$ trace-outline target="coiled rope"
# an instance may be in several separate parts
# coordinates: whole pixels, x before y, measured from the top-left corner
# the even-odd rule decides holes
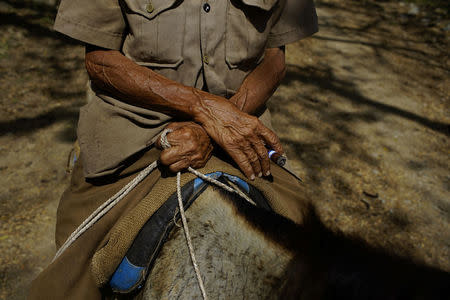
[[[129,193],[149,174],[158,166],[158,161],[154,161],[137,175],[136,177],[94,211],[90,216],[85,219],[81,225],[73,232],[56,253],[52,261],[53,262],[85,232],[89,229],[103,216],[109,211]],[[182,201],[181,188],[181,172],[177,172],[177,194],[179,210],[187,244],[191,259],[202,295],[203,299],[207,300],[208,299],[204,285],[195,255]],[[256,206],[255,202],[238,189],[235,189],[201,173],[188,166],[187,170],[203,180],[207,182],[215,185],[231,193],[235,193],[247,201]],[[171,146],[167,139],[167,134],[173,131],[170,129],[164,129],[160,136],[160,142],[163,149],[171,148]]]

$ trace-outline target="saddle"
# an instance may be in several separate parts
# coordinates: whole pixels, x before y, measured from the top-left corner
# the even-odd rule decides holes
[[[112,276],[109,284],[113,292],[120,293],[133,293],[141,288],[168,236],[180,216],[178,209],[177,194],[173,193],[164,203],[148,220],[141,229],[124,257]],[[205,175],[210,178],[215,179],[229,186],[231,183],[242,191],[247,196],[254,201],[257,206],[267,210],[272,210],[268,202],[259,189],[240,178],[223,172],[214,172]],[[187,210],[190,206],[207,187],[209,184],[199,177],[182,186],[181,192],[184,208]]]
[[[139,287],[143,282],[159,252],[173,225],[179,216],[177,212],[176,177],[162,174],[153,185],[149,193],[124,215],[117,220],[96,250],[92,257],[90,270],[95,283],[100,288],[109,286],[118,293],[128,293]],[[271,176],[263,178],[257,178],[250,184],[243,180],[244,176],[238,169],[231,164],[213,155],[206,165],[197,171],[238,187],[261,207],[266,207],[298,224],[302,223],[304,210],[307,202],[301,190],[305,187],[299,180],[284,169],[271,162]],[[184,173],[181,178],[184,207],[188,208],[206,187],[206,183],[191,173]]]

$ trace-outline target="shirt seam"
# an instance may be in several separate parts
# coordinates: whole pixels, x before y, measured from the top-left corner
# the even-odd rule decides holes
[[[268,40],[267,47],[271,48],[274,47],[279,47],[279,46],[288,44],[308,37],[312,35],[317,32],[318,32],[318,29],[316,25],[315,27],[309,28],[298,28],[285,32],[281,34],[277,34],[269,35]]]
[[[88,25],[84,23],[78,22],[76,22],[71,19],[64,17],[66,16],[60,15],[59,14],[59,19],[76,26],[79,26],[83,28],[101,33],[109,35],[116,38],[116,37],[120,37],[123,36],[123,32],[119,33],[120,32],[111,32],[99,30],[99,29],[93,26]]]
[[[281,36],[295,32],[302,32],[302,30],[300,29],[292,29],[292,30],[281,33],[269,33],[269,38],[268,36],[269,40],[271,38],[275,38],[279,36]]]

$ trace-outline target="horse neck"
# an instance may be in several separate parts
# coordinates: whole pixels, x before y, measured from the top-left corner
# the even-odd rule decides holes
[[[251,210],[257,214],[257,210],[250,208],[239,199],[234,199],[212,188],[207,188],[186,212],[195,253],[208,295],[212,299],[234,299],[241,298],[264,299],[271,295],[275,295],[289,262],[293,256],[292,252],[283,244],[261,231],[261,227],[249,222],[245,212]],[[144,299],[200,299],[201,295],[187,248],[182,227],[175,226],[163,248],[149,275],[144,292]],[[271,222],[270,218],[265,217],[264,222]]]

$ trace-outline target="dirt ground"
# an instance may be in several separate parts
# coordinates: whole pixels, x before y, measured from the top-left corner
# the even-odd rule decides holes
[[[441,12],[411,14],[409,4],[393,1],[347,1],[330,0],[317,2],[321,33],[287,47],[288,72],[283,84],[270,102],[274,124],[284,144],[294,169],[308,186],[308,195],[313,201],[327,226],[348,235],[364,238],[369,244],[381,247],[420,263],[450,271],[450,247],[449,100],[449,19]],[[74,140],[78,109],[84,102],[84,93],[87,77],[83,69],[83,47],[50,30],[56,10],[48,4],[36,5],[26,1],[0,0],[0,194],[0,299],[24,299],[30,281],[48,264],[54,252],[53,236],[57,203],[70,178],[65,172],[67,156]]]

